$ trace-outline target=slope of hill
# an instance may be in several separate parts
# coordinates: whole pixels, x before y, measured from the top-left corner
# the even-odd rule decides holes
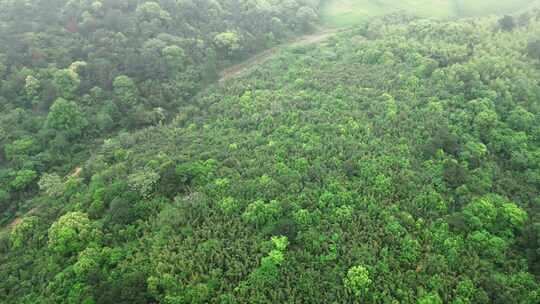
[[[87,159],[93,150],[106,138],[127,130],[134,130],[161,123],[175,116],[179,107],[188,105],[191,99],[216,79],[221,69],[290,38],[310,32],[317,17],[318,1],[275,1],[265,4],[251,2],[241,3],[235,0],[215,1],[151,1],[137,0],[69,1],[64,0],[52,1],[32,0],[22,1],[0,0],[0,146],[0,225],[6,225],[17,215],[33,208],[39,178],[46,172],[64,176]]]
[[[40,178],[39,204],[47,206],[20,220],[9,236],[0,241],[0,301],[7,303],[532,303],[540,302],[539,268],[540,236],[539,199],[540,185],[540,57],[539,22],[533,17],[518,27],[504,28],[493,18],[454,22],[388,17],[370,23],[317,45],[300,45],[283,50],[244,77],[212,88],[178,109],[180,114],[170,123],[112,137],[82,166],[82,170],[64,180],[49,173]]]

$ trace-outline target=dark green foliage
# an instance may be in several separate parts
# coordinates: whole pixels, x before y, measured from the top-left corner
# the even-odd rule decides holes
[[[513,30],[516,26],[517,25],[515,19],[514,21],[514,17],[509,15],[505,15],[504,17],[499,20],[499,25],[501,29],[505,31],[509,31]]]
[[[527,49],[528,54],[533,58],[540,60],[540,40],[534,40],[529,42]]]

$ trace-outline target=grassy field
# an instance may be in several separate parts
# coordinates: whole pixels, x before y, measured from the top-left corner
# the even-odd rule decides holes
[[[324,25],[328,27],[347,27],[355,24],[370,17],[385,15],[394,12],[403,11],[425,17],[444,18],[449,18],[479,16],[484,15],[509,13],[517,11],[534,3],[540,3],[538,0],[533,1],[529,0],[327,0],[322,9],[322,20]]]

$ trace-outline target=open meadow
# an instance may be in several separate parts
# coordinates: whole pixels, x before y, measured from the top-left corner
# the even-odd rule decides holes
[[[335,0],[324,3],[322,10],[322,21],[325,26],[332,27],[347,27],[363,21],[371,17],[380,16],[396,12],[406,12],[424,17],[443,18],[456,18],[463,17],[484,16],[494,14],[500,14],[516,12],[539,2],[538,1],[522,0],[416,0],[403,0],[399,1],[389,0]]]

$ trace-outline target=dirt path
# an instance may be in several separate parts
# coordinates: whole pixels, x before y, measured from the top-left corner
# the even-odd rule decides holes
[[[22,223],[24,217],[29,216],[33,214],[39,210],[39,207],[34,207],[25,214],[25,215],[21,217],[17,217],[9,223],[7,225],[5,228],[0,230],[0,232],[3,230],[11,230],[21,223]]]
[[[241,63],[232,66],[220,72],[219,83],[222,83],[230,79],[246,74],[254,67],[264,63],[280,50],[285,47],[299,45],[306,45],[321,42],[338,33],[347,31],[343,29],[328,29],[330,30],[325,30],[312,34],[301,36],[289,42],[274,47],[255,55]]]

